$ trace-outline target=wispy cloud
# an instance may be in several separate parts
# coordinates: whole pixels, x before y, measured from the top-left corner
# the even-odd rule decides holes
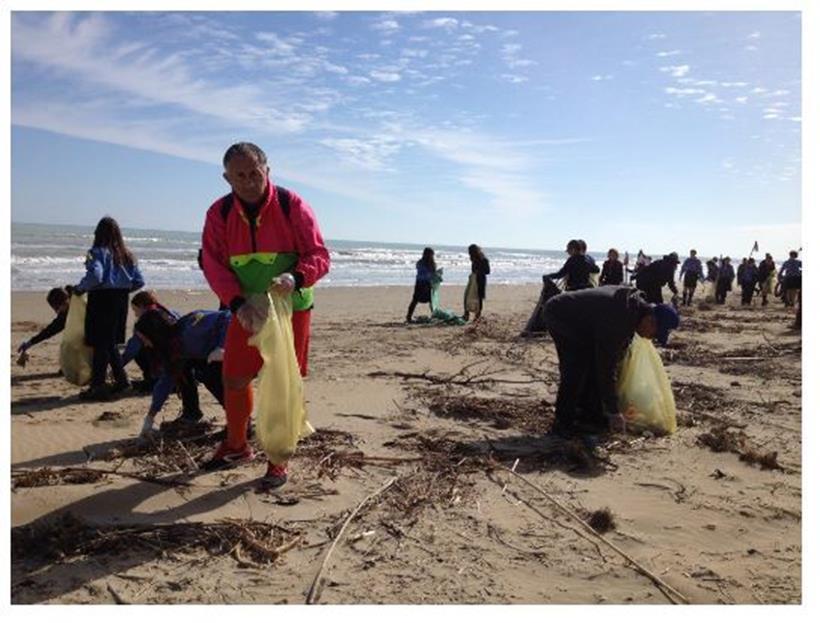
[[[444,17],[425,21],[425,26],[428,28],[440,28],[451,32],[455,30],[459,27],[459,22],[457,19],[449,17]]]
[[[682,52],[681,50],[675,49],[676,50],[665,51],[661,51],[656,53],[656,56],[664,58],[666,57],[677,56],[683,53]]]
[[[614,78],[613,75],[609,74],[605,74],[603,75],[595,75],[591,77],[592,82],[593,81],[600,81],[611,80]]]
[[[647,40],[659,40],[666,39],[667,35],[663,33],[652,33],[646,36]]]
[[[668,73],[674,77],[682,77],[689,73],[690,69],[690,65],[681,65],[677,66],[665,66],[660,68],[660,72]]]

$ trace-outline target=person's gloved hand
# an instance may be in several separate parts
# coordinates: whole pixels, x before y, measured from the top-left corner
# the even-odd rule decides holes
[[[295,288],[295,277],[290,273],[283,273],[272,279],[270,290],[275,293],[281,295],[286,295],[291,293]]]
[[[237,318],[243,328],[250,333],[255,334],[261,330],[267,320],[268,316],[270,303],[267,294],[254,294],[249,296],[236,313]]]
[[[22,354],[22,353],[26,352],[31,345],[29,341],[27,341],[29,340],[25,341],[18,347],[17,352]]]
[[[610,432],[626,433],[626,421],[623,415],[617,411],[613,413],[608,413],[607,416]]]

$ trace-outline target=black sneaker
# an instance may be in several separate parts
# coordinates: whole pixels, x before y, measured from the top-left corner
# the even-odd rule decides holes
[[[110,399],[111,395],[109,387],[103,384],[101,385],[92,386],[80,392],[78,398],[82,401],[106,401]]]
[[[195,411],[185,411],[180,415],[178,419],[182,422],[189,423],[193,423],[197,422],[202,419],[204,415],[200,409]]]
[[[110,388],[110,394],[115,395],[123,392],[129,389],[131,385],[128,380],[124,380],[114,383]]]

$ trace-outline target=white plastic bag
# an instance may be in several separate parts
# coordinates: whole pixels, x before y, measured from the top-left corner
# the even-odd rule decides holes
[[[292,310],[291,297],[271,293],[269,297],[269,311],[267,320],[261,330],[247,341],[259,350],[263,363],[257,390],[256,433],[262,448],[271,462],[277,464],[287,461],[294,453],[299,439],[315,431],[307,420],[304,401],[303,384],[295,353],[291,320]]]
[[[660,357],[651,341],[636,334],[628,349],[621,366],[617,386],[619,409],[624,415],[629,429],[637,431],[648,430],[661,435],[673,433],[676,429],[676,411],[674,397],[669,379]]]
[[[477,278],[475,273],[471,273],[468,280],[468,284],[465,291],[464,300],[464,307],[466,312],[478,313],[480,309],[480,302]]]
[[[92,374],[92,365],[93,349],[85,344],[86,295],[71,295],[69,302],[69,308],[60,346],[59,363],[64,376],[69,382],[79,386],[84,386],[90,382]]]

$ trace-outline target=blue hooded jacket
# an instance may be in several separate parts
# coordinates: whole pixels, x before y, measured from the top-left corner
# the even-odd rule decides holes
[[[116,265],[110,249],[103,247],[93,247],[88,252],[85,264],[87,272],[75,289],[79,293],[91,290],[106,289],[124,289],[130,291],[135,291],[143,287],[145,283],[140,270],[136,264],[132,266]]]

